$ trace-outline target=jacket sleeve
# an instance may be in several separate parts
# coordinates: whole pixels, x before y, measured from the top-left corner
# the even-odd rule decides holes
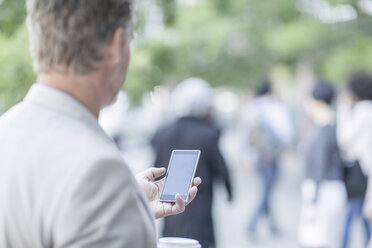
[[[213,178],[214,179],[222,179],[228,194],[228,199],[230,202],[233,198],[233,193],[232,186],[228,169],[224,159],[219,148],[219,144],[220,132],[216,131],[213,135],[210,142],[208,146],[208,151],[209,163],[211,167]]]
[[[79,175],[74,175],[74,179],[66,186],[69,190],[67,199],[62,206],[53,230],[54,247],[67,248],[73,248],[132,247],[130,248],[156,247],[156,242],[154,220],[138,187],[132,174],[122,161],[115,159],[102,159],[95,163]]]

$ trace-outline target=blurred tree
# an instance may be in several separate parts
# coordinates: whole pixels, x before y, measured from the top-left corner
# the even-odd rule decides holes
[[[279,67],[294,74],[298,65],[304,62],[312,66],[319,76],[341,83],[348,74],[355,69],[372,70],[372,21],[370,0],[287,0],[273,1],[251,0],[156,0],[158,8],[153,7],[153,2],[143,0],[145,4],[139,5],[137,29],[138,33],[133,45],[134,54],[126,82],[124,87],[136,102],[140,100],[143,93],[150,91],[155,86],[161,84],[174,84],[188,77],[194,76],[203,77],[215,86],[224,85],[240,88],[248,88],[255,84],[262,78],[270,74],[273,69]],[[0,7],[0,108],[6,109],[20,99],[29,86],[35,79],[31,69],[31,60],[28,52],[27,31],[22,24],[24,19],[24,0],[4,0]],[[160,23],[158,23],[158,9],[160,12]]]
[[[163,12],[164,20],[163,20],[166,26],[173,26],[175,22],[177,14],[176,11],[177,10],[176,6],[176,1],[174,0],[159,0],[159,2]]]
[[[17,30],[19,26],[23,24],[26,12],[25,7],[25,1],[23,0],[0,0],[0,32],[8,36],[12,35]]]
[[[229,5],[230,1],[228,0],[215,0],[216,2],[216,7],[219,12],[224,13],[228,13],[229,11],[230,3]]]
[[[32,61],[29,53],[28,46],[29,43],[26,28],[23,26],[19,29],[10,37],[0,35],[0,47],[5,49],[0,49],[0,111],[7,109],[23,98],[29,87],[35,80],[35,76],[32,69]]]

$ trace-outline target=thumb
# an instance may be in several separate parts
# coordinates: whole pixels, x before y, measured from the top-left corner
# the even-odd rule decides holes
[[[166,170],[165,168],[157,168],[151,167],[153,168],[150,168],[141,173],[140,176],[144,178],[149,181],[153,181],[152,180],[161,176],[165,174]]]

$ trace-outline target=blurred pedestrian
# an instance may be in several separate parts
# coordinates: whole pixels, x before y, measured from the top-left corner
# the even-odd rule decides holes
[[[328,83],[320,81],[314,86],[311,96],[305,103],[305,109],[314,126],[314,128],[305,152],[305,180],[303,184],[304,198],[301,222],[300,223],[300,242],[303,247],[325,247],[336,248],[340,247],[340,240],[342,233],[340,219],[346,199],[345,187],[343,181],[344,165],[336,139],[336,117],[333,105],[333,101],[335,96],[335,89]],[[311,210],[313,218],[306,218]]]
[[[182,212],[186,204],[180,196],[176,196],[176,203],[162,203],[159,197],[163,182],[153,182],[154,177],[159,177],[165,173],[165,168],[151,168],[140,174],[135,178],[125,163],[119,150],[98,124],[98,117],[101,108],[113,101],[122,85],[130,61],[130,45],[133,34],[133,0],[99,0],[93,1],[71,0],[28,0],[27,5],[27,22],[30,34],[31,49],[38,82],[32,86],[24,100],[0,117],[0,247],[36,247],[40,248],[67,247],[82,247],[99,248],[106,247],[155,248],[157,244],[155,224],[154,219]],[[200,179],[195,179],[190,194],[191,200],[195,197]]]
[[[249,141],[257,156],[256,164],[262,184],[262,188],[261,199],[253,215],[250,220],[248,229],[250,238],[255,239],[257,225],[261,217],[267,217],[270,231],[274,235],[279,234],[279,228],[274,216],[271,202],[272,196],[278,177],[280,156],[284,148],[292,143],[293,137],[293,127],[288,108],[282,102],[274,97],[270,81],[266,80],[256,89],[256,96],[244,112],[246,116],[243,117],[246,123],[246,127],[248,131]]]
[[[342,247],[344,248],[348,247],[349,239],[352,223],[354,217],[361,217],[364,225],[366,243],[370,240],[371,228],[369,222],[362,213],[362,208],[364,203],[367,178],[372,167],[372,76],[365,72],[357,72],[350,76],[347,84],[348,96],[341,99],[339,109],[337,127],[337,136],[340,147],[345,154],[346,158],[351,166],[346,169],[345,182],[346,188],[348,195],[347,211],[345,223],[344,235]],[[371,208],[366,205],[368,215],[372,215]]]
[[[199,186],[198,197],[190,204],[185,212],[179,215],[165,218],[163,233],[164,236],[178,236],[192,238],[199,240],[203,248],[209,248],[216,247],[212,213],[213,192],[213,185],[216,181],[220,181],[224,184],[228,194],[228,201],[232,200],[232,191],[229,172],[219,148],[219,143],[220,131],[212,122],[210,117],[211,99],[211,90],[209,84],[204,80],[197,78],[190,78],[180,83],[175,89],[172,95],[172,104],[177,113],[179,118],[172,124],[161,128],[157,131],[152,140],[152,144],[156,155],[155,166],[163,166],[167,165],[173,149],[199,149],[201,153],[197,170],[196,175],[203,178],[203,184]]]

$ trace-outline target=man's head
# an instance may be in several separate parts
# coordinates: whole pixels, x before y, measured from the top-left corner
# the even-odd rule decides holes
[[[312,91],[312,98],[318,101],[320,101],[327,104],[327,105],[331,105],[333,102],[335,94],[335,91],[331,84],[327,83],[323,81],[319,81],[314,87]]]
[[[174,90],[172,94],[172,105],[176,113],[179,117],[188,116],[200,117],[204,117],[208,115],[211,107],[212,95],[212,90],[208,82],[200,78],[190,78],[181,82]]]
[[[38,81],[66,92],[78,99],[97,115],[97,109],[112,102],[115,98],[124,80],[130,60],[130,43],[133,32],[133,16],[134,0],[27,0],[27,22],[30,34],[31,52],[34,58],[34,68],[38,76]]]
[[[334,116],[334,111],[332,105],[334,98],[336,94],[334,87],[330,84],[321,80],[319,80],[315,85],[312,90],[311,95],[304,103],[304,108],[306,112],[309,117],[314,123],[316,125],[322,126],[330,124],[333,120]]]
[[[118,28],[123,28],[122,37],[123,44],[129,43],[131,37],[133,25],[133,0],[27,0],[27,22],[30,34],[31,46],[31,51],[34,58],[34,68],[37,73],[52,71],[56,71],[64,73],[81,74],[85,74],[94,71],[104,59],[104,49]]]
[[[255,94],[257,97],[267,95],[272,93],[272,91],[271,82],[267,79],[265,79],[261,81],[260,85],[256,88],[255,93]]]
[[[353,97],[356,101],[367,100],[372,100],[372,77],[369,73],[363,72],[356,72],[350,76],[348,81],[347,84],[348,89],[353,96]]]

